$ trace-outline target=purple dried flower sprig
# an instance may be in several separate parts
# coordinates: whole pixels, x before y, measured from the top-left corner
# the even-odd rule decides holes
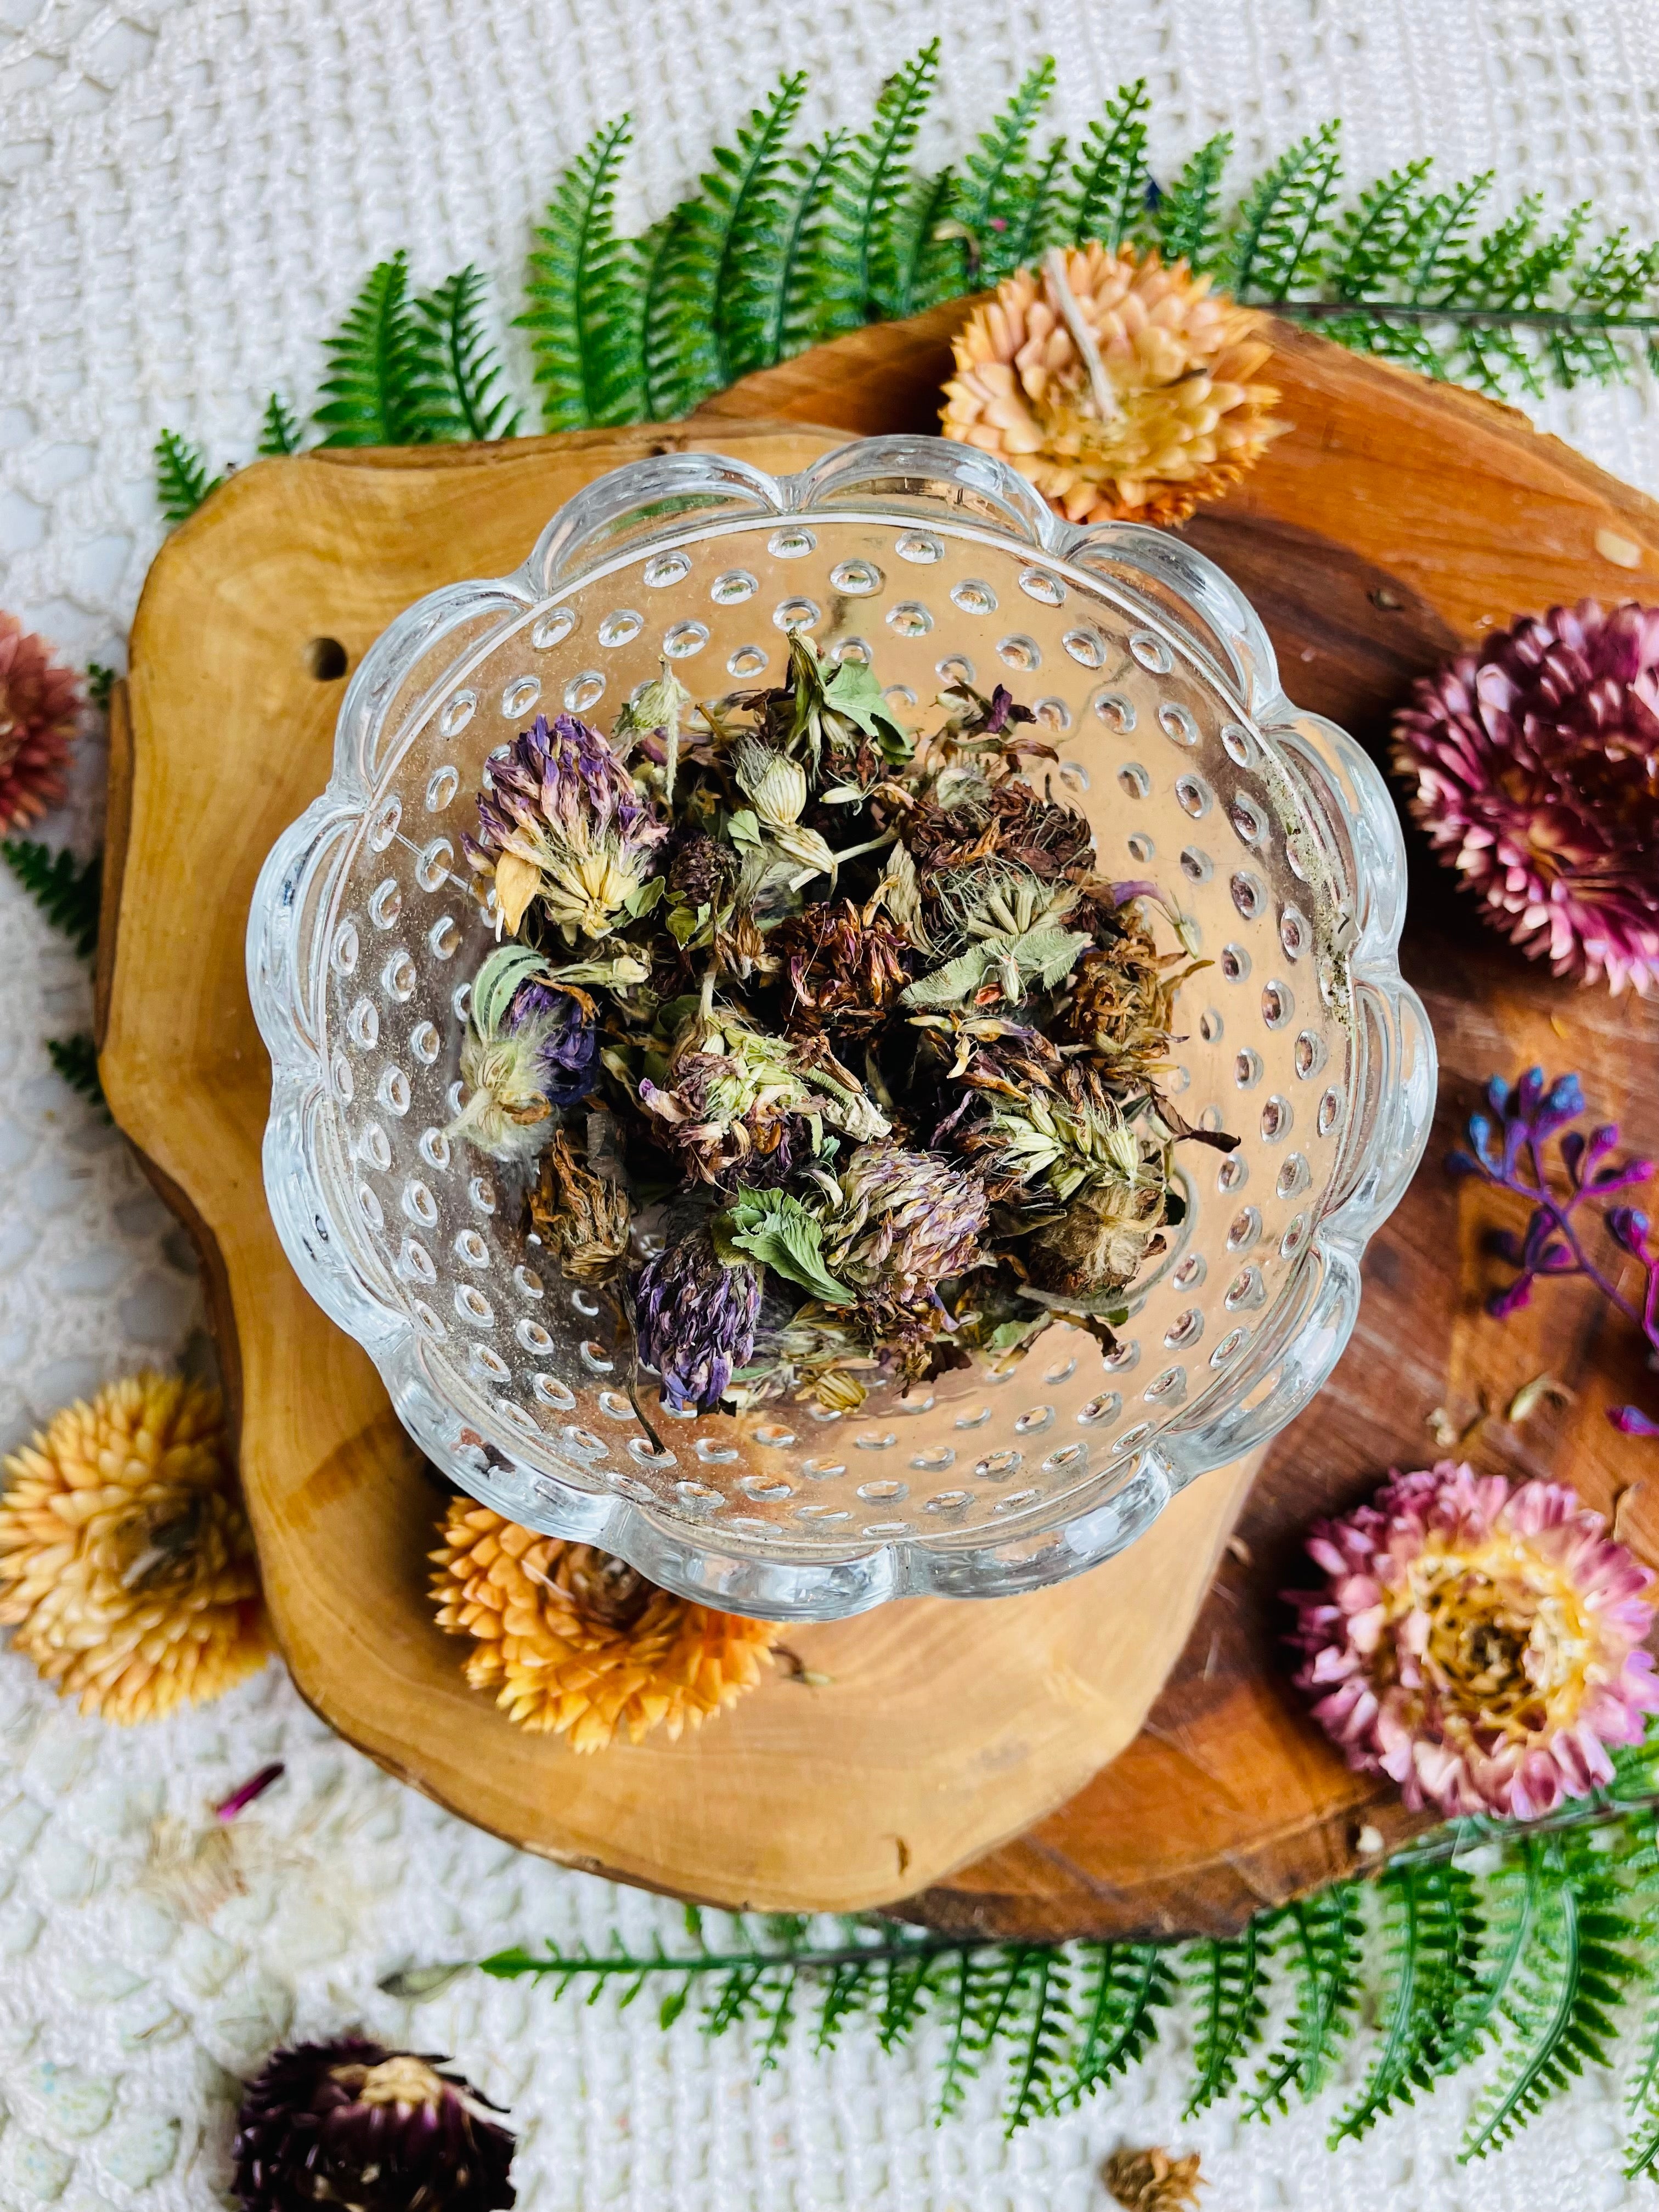
[[[1588,1111],[1579,1077],[1571,1073],[1550,1082],[1534,1066],[1513,1087],[1499,1077],[1490,1079],[1486,1095],[1489,1111],[1473,1114],[1467,1125],[1470,1150],[1450,1152],[1445,1166],[1453,1176],[1473,1176],[1528,1200],[1533,1209],[1523,1233],[1498,1232],[1492,1249],[1519,1270],[1514,1280],[1488,1298],[1487,1311],[1501,1320],[1527,1306],[1540,1277],[1579,1276],[1591,1282],[1615,1310],[1643,1331],[1652,1357],[1659,1359],[1659,1254],[1651,1244],[1649,1217],[1630,1204],[1606,1205],[1612,1196],[1651,1180],[1655,1164],[1646,1158],[1613,1159],[1620,1136],[1618,1123],[1599,1123],[1588,1134],[1568,1127]],[[1602,1206],[1601,1222],[1614,1243],[1642,1265],[1645,1279],[1640,1301],[1633,1303],[1584,1245],[1577,1217],[1584,1205]],[[1659,1436],[1659,1424],[1632,1405],[1609,1408],[1608,1419],[1626,1434]],[[1566,1176],[1565,1190],[1551,1182],[1545,1147],[1554,1139]]]

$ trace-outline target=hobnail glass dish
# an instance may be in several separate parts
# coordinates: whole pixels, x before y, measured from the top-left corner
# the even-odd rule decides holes
[[[851,445],[783,481],[714,453],[655,457],[599,478],[564,507],[514,576],[453,585],[405,611],[367,653],[343,699],[329,788],[277,842],[258,879],[247,937],[250,995],[275,1071],[264,1172],[278,1233],[307,1290],[373,1356],[411,1437],[463,1488],[519,1522],[605,1547],[678,1592],[778,1620],[839,1617],[906,1594],[996,1596],[1060,1580],[1121,1550],[1188,1481],[1271,1437],[1320,1388],[1354,1325],[1363,1245],[1400,1196],[1424,1149],[1436,1089],[1433,1037],[1395,962],[1406,884],[1402,840],[1382,779],[1348,735],[1286,700],[1264,629],[1228,577],[1175,536],[1141,526],[1068,526],[1002,463],[933,438],[884,438]],[[451,1139],[468,978],[493,939],[459,844],[486,757],[544,709],[611,719],[666,656],[698,697],[780,680],[796,624],[829,652],[871,657],[894,702],[925,713],[949,682],[1010,685],[1056,750],[1055,791],[1090,815],[1103,874],[1155,881],[1209,965],[1181,991],[1174,1095],[1188,1120],[1242,1137],[1236,1152],[1177,1146],[1187,1220],[1132,1291],[1116,1352],[1060,1316],[1013,1364],[975,1363],[902,1395],[890,1388],[847,1416],[794,1402],[674,1419],[642,1381],[640,1419],[605,1297],[562,1278],[526,1239],[510,1175]]]

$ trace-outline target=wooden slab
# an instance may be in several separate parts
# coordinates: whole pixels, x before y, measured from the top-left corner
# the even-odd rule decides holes
[[[1355,1503],[1390,1462],[1425,1465],[1439,1454],[1426,1418],[1443,1405],[1462,1423],[1488,1404],[1497,1413],[1457,1448],[1484,1468],[1570,1480],[1601,1510],[1624,1495],[1620,1530],[1645,1558],[1659,1560],[1659,1459],[1605,1422],[1607,1403],[1659,1398],[1634,1334],[1580,1285],[1554,1285],[1530,1313],[1500,1326],[1482,1311],[1494,1278],[1482,1232],[1504,1210],[1489,1192],[1446,1181],[1438,1168],[1488,1074],[1579,1068],[1592,1106],[1623,1119],[1632,1151],[1659,1156],[1659,1007],[1560,984],[1490,934],[1445,871],[1411,834],[1411,910],[1401,964],[1426,1001],[1442,1054],[1441,1107],[1423,1171],[1366,1257],[1365,1296],[1354,1341],[1322,1396],[1274,1445],[1182,1660],[1136,1742],[1073,1802],[1018,1842],[908,1903],[907,1914],[947,1929],[1020,1936],[1235,1929],[1255,1910],[1352,1871],[1365,1844],[1393,1843],[1416,1826],[1393,1792],[1352,1774],[1307,1721],[1276,1648],[1286,1619],[1274,1593],[1300,1577],[1299,1535],[1314,1516]],[[1182,533],[1230,571],[1265,617],[1290,695],[1349,726],[1382,760],[1390,715],[1410,682],[1458,643],[1524,611],[1582,598],[1659,597],[1659,508],[1509,409],[1277,324],[1271,374],[1292,428],[1224,504],[1202,509]],[[811,417],[856,434],[933,428],[958,301],[903,326],[876,326],[750,379],[704,405],[701,418]],[[1546,1405],[1516,1432],[1500,1416],[1522,1382],[1551,1371],[1579,1394],[1569,1409]]]
[[[510,570],[579,483],[647,450],[700,442],[699,433],[644,431],[398,456],[319,458],[248,469],[166,545],[151,574],[132,635],[133,677],[112,717],[112,815],[100,1000],[101,1064],[112,1109],[198,1237],[240,1432],[242,1474],[277,1636],[303,1694],[354,1743],[471,1819],[557,1859],[727,1905],[858,1911],[933,1881],[1065,1800],[1132,1738],[1181,1646],[1252,1470],[1224,1471],[1190,1489],[1133,1553],[1061,1589],[982,1607],[922,1601],[834,1627],[792,1630],[789,1646],[823,1684],[805,1688],[784,1669],[701,1736],[578,1759],[555,1739],[525,1735],[461,1680],[462,1647],[434,1625],[425,1566],[441,1504],[367,1357],[322,1316],[288,1268],[263,1200],[258,1154],[269,1101],[269,1066],[246,999],[243,938],[252,881],[271,842],[327,781],[341,678],[392,616],[440,581]],[[797,469],[838,441],[833,433],[726,425],[717,442],[769,470]]]
[[[557,1856],[661,1882],[664,1867],[622,1864],[611,1834],[591,1856],[535,1796],[587,1771],[568,1760],[481,1805],[468,1741],[448,1760],[401,1725],[410,1695],[429,1701],[453,1655],[416,1606],[366,1628],[348,1592],[376,1528],[416,1517],[406,1449],[363,1358],[319,1321],[288,1273],[265,1223],[249,1132],[263,1121],[266,1068],[230,963],[263,842],[228,809],[210,841],[187,828],[212,773],[168,775],[162,755],[179,717],[210,722],[212,768],[282,728],[270,774],[326,738],[338,690],[299,678],[313,635],[338,635],[353,662],[392,611],[436,580],[511,566],[545,516],[549,467],[602,466],[600,434],[516,446],[309,460],[248,471],[170,544],[134,633],[134,873],[104,957],[105,1079],[185,1210],[204,1176],[215,1184],[207,1233],[222,1331],[258,1310],[259,1348],[240,1347],[246,1466],[267,1574],[279,1541],[288,1558],[277,1621],[303,1690],[356,1741],[463,1810]],[[1433,1450],[1420,1425],[1432,1406],[1481,1386],[1502,1405],[1541,1360],[1524,1338],[1480,1318],[1480,1194],[1443,1184],[1431,1164],[1371,1255],[1358,1335],[1331,1388],[1280,1443],[1176,1674],[1135,1743],[1030,1833],[951,1878],[912,1856],[908,1911],[941,1924],[1035,1935],[1233,1926],[1253,1908],[1348,1869],[1362,1828],[1394,1833],[1402,1816],[1342,1767],[1282,1683],[1274,1599],[1306,1519],[1364,1492],[1391,1454],[1419,1462]],[[1188,526],[1191,539],[1231,569],[1265,615],[1292,695],[1379,744],[1404,684],[1463,635],[1555,599],[1624,596],[1659,569],[1659,511],[1507,411],[1286,330],[1273,368],[1295,426],[1236,498]],[[1619,1105],[1622,1048],[1653,1050],[1654,1018],[1555,984],[1488,938],[1436,866],[1418,858],[1407,969],[1428,999],[1449,1070],[1431,1164],[1486,1073],[1540,1056],[1580,1066],[1595,1102]],[[930,427],[954,305],[908,325],[863,331],[733,389],[688,423],[609,450],[736,441],[765,466],[798,466],[779,432],[744,419],[760,412],[854,433]],[[1571,1467],[1592,1498],[1635,1474],[1635,1449],[1607,1427],[1589,1395],[1566,1418],[1546,1412],[1518,1442],[1492,1425],[1466,1448],[1489,1463]],[[303,560],[252,533],[232,576],[219,576],[204,535],[226,501],[249,499],[280,471]],[[1558,1375],[1587,1372],[1594,1322],[1566,1291],[1538,1322]],[[143,978],[199,971],[220,979],[163,1030]],[[705,1736],[698,1757],[771,1722],[765,1700],[828,1697],[778,1682]],[[464,1695],[454,1725],[507,1759],[525,1743]],[[1007,1784],[968,1777],[988,1838],[1015,1826]],[[259,633],[258,664],[219,660],[219,637],[245,620]],[[345,1566],[317,1591],[295,1580],[300,1565],[343,1547]],[[870,1855],[890,1897],[900,1887],[896,1845]],[[954,1610],[979,1628],[1034,1599]],[[114,914],[122,879],[117,823],[106,911]],[[988,1662],[958,1680],[973,1698],[997,1672]],[[188,553],[195,600],[168,607]],[[858,1623],[793,1638],[857,1642]],[[458,552],[499,523],[496,552]],[[414,1559],[386,1569],[405,1602]],[[870,1766],[866,1740],[834,1783]],[[1073,1588],[1104,1593],[1110,1565]],[[416,575],[388,605],[388,574]],[[921,1607],[878,1616],[896,1632]],[[1226,1506],[1207,1505],[1206,1529],[1224,1527]],[[1645,1535],[1639,1495],[1626,1533]]]

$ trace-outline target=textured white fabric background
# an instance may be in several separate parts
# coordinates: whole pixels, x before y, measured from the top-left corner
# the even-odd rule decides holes
[[[945,81],[926,155],[955,145],[1037,52],[1062,57],[1057,119],[1077,128],[1118,82],[1145,73],[1154,95],[1153,157],[1163,172],[1224,125],[1250,169],[1320,118],[1344,116],[1352,174],[1364,178],[1425,151],[1457,173],[1495,167],[1504,204],[1534,189],[1557,210],[1588,196],[1607,223],[1659,236],[1659,13],[1648,0],[1020,0],[997,14],[907,10],[887,0],[0,0],[0,601],[84,660],[114,662],[159,531],[148,455],[164,422],[201,438],[217,463],[248,454],[271,386],[302,401],[314,386],[320,343],[372,260],[404,243],[423,284],[471,258],[516,282],[530,222],[556,171],[599,119],[629,106],[638,124],[625,221],[659,213],[705,159],[713,139],[786,63],[811,70],[811,123],[866,114],[878,80],[936,27],[945,32]],[[325,2034],[353,2025],[454,2052],[521,2125],[520,2203],[533,2212],[803,2212],[829,2206],[933,2212],[1081,2212],[1105,2203],[1097,2165],[1119,2142],[1199,2147],[1214,2211],[1579,2212],[1650,2202],[1620,2179],[1613,2087],[1592,2079],[1503,2155],[1467,2173],[1453,2163],[1468,2082],[1332,2158],[1322,2145],[1339,2094],[1262,2133],[1216,2115],[1182,2124],[1182,2030],[1130,2084],[1005,2145],[989,2084],[955,2123],[931,2125],[929,2051],[887,2058],[861,2033],[827,2063],[797,2051],[758,2088],[740,2042],[706,2045],[690,2021],[662,2037],[644,2002],[623,2018],[471,1977],[414,2012],[375,1995],[389,1968],[538,1938],[673,1926],[672,1909],[544,1867],[443,1815],[329,1737],[274,1668],[218,1706],[127,1737],[65,1712],[21,1664],[0,1657],[0,2205],[199,2211],[222,2203],[234,2078],[288,2032]],[[42,1041],[88,1024],[86,972],[6,878],[0,882],[0,1447],[73,1395],[143,1361],[200,1354],[200,1309],[188,1254],[125,1152],[57,1082]],[[1659,489],[1659,414],[1652,386],[1552,400],[1540,416],[1616,472]],[[234,1860],[195,1856],[214,1801],[273,1756],[288,1778],[234,1830]],[[101,769],[89,731],[75,803],[51,829],[86,851],[96,842]]]

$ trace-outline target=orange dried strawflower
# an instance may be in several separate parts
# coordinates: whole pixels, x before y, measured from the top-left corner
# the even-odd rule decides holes
[[[578,1753],[605,1749],[621,1730],[635,1744],[660,1724],[674,1740],[756,1686],[781,1629],[774,1624],[720,1613],[659,1589],[622,1560],[593,1547],[542,1536],[462,1495],[450,1502],[432,1586],[441,1627],[474,1640],[464,1672],[472,1687],[491,1690],[516,1725],[566,1735]]]
[[[1175,524],[1238,480],[1283,427],[1268,419],[1279,393],[1255,380],[1271,352],[1261,313],[1239,306],[1180,261],[1166,268],[1157,252],[1115,251],[1097,243],[1049,253],[1042,269],[1018,271],[975,311],[952,341],[957,374],[945,387],[943,434],[1006,459],[1067,520],[1087,524],[1115,518]]]

